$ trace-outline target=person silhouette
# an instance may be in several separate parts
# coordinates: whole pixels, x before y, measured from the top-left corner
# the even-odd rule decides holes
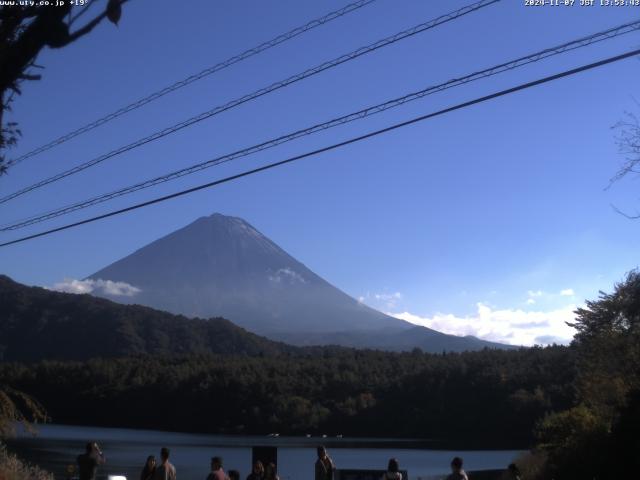
[[[163,447],[160,452],[161,464],[156,466],[152,479],[153,480],[176,480],[176,470],[174,466],[169,462],[170,451],[168,447]]]
[[[399,463],[397,459],[391,458],[388,463],[387,471],[385,473],[382,478],[382,480],[403,480],[403,477],[399,470]]]
[[[78,456],[77,459],[79,478],[79,480],[95,480],[98,468],[98,466],[106,463],[106,458],[95,441],[91,441],[86,444],[85,453]]]
[[[140,476],[140,480],[152,480],[153,476],[156,466],[156,460],[155,456],[151,455],[147,459],[144,466]]]
[[[463,467],[463,462],[462,458],[458,457],[454,457],[451,462],[451,468],[452,472],[448,477],[447,475],[447,480],[468,480],[468,478],[462,467]]]
[[[325,446],[317,446],[317,454],[318,458],[315,464],[315,480],[333,480],[334,473],[335,469],[335,465],[332,460],[328,455]]]

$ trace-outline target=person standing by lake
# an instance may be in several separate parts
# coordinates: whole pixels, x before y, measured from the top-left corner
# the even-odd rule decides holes
[[[335,469],[335,465],[331,459],[328,455],[325,446],[317,446],[317,452],[318,458],[315,464],[315,480],[333,480],[334,473]]]
[[[399,471],[399,463],[397,459],[391,458],[388,463],[388,466],[387,470],[383,476],[381,480],[403,480],[402,474]]]
[[[275,463],[269,463],[265,469],[265,471],[264,480],[280,480],[278,475],[277,474],[277,467]]]
[[[164,446],[161,450],[160,455],[161,461],[160,465],[156,466],[155,470],[153,474],[152,480],[176,480],[176,470],[174,466],[169,462],[170,450]]]
[[[452,472],[448,477],[447,475],[447,480],[469,480],[466,474],[462,468],[463,464],[462,458],[458,457],[454,457],[451,463],[451,468]]]
[[[229,480],[229,477],[225,473],[223,469],[223,462],[221,457],[216,456],[211,458],[211,471],[207,477],[207,480]]]
[[[248,475],[246,480],[263,480],[264,478],[264,467],[261,461],[260,460],[256,460],[253,465],[252,472]]]
[[[147,459],[144,467],[142,471],[140,476],[140,480],[152,480],[155,471],[156,465],[156,460],[155,456],[151,455]]]
[[[86,452],[78,456],[77,461],[78,466],[79,480],[95,480],[97,472],[98,466],[104,464],[106,460],[104,455],[95,441],[86,443]]]

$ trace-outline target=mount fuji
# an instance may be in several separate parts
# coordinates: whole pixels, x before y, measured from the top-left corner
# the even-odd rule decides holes
[[[391,317],[364,305],[332,285],[290,255],[244,220],[217,213],[200,219],[151,243],[93,274],[87,279],[127,283],[134,287],[135,295],[124,296],[102,291],[99,295],[121,303],[135,303],[190,317],[223,317],[246,329],[261,335],[299,345],[330,344],[391,350],[405,350],[419,347],[426,351],[458,351],[508,347],[474,338],[448,335]]]

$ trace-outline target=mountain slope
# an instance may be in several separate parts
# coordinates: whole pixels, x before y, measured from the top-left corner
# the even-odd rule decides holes
[[[115,357],[142,354],[172,355],[177,354],[243,354],[252,355],[285,353],[295,351],[295,347],[272,341],[248,332],[225,319],[215,318],[208,320],[186,318],[136,305],[123,305],[91,296],[54,292],[38,287],[28,287],[15,282],[5,276],[0,275],[0,360],[8,361],[67,360],[84,360],[95,357]]]
[[[457,352],[481,350],[485,348],[504,349],[516,349],[520,347],[486,341],[472,336],[458,336],[446,334],[417,325],[402,331],[381,331],[377,330],[371,331],[351,331],[335,333],[309,335],[305,334],[283,334],[279,339],[285,342],[300,346],[323,345],[332,345],[359,348],[366,348],[391,351],[408,351],[418,347],[425,352],[438,353],[443,351],[452,352]]]
[[[315,333],[390,328],[399,330],[410,325],[378,312],[362,304],[331,285],[288,254],[242,219],[215,214],[197,220],[191,224],[152,243],[90,276],[89,278],[126,282],[142,290],[132,298],[104,295],[119,302],[135,302],[174,313],[200,317],[223,316],[254,332],[276,336],[281,333]]]
[[[122,303],[137,303],[173,313],[194,317],[222,316],[251,331],[270,338],[302,345],[334,344],[395,350],[406,350],[416,347],[435,352],[473,350],[485,347],[500,348],[504,346],[470,337],[459,337],[447,335],[388,316],[357,301],[321,278],[243,220],[239,218],[215,214],[199,219],[187,226],[157,240],[88,277],[92,280],[125,282],[139,290],[130,297],[101,292],[97,294]]]

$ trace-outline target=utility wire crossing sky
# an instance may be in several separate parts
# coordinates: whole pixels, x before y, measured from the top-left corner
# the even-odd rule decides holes
[[[123,195],[151,187],[208,168],[277,146],[292,140],[370,116],[441,91],[518,68],[553,56],[636,31],[640,28],[640,21],[625,24],[547,49],[458,78],[415,92],[313,126],[225,155],[127,187],[33,217],[1,226],[0,231],[16,230],[104,202]]]
[[[633,57],[640,54],[640,48],[619,55],[543,78],[526,83],[432,113],[415,118],[357,137],[300,155],[237,174],[229,177],[148,201],[109,213],[56,228],[0,244],[3,247],[15,244],[104,219],[175,198],[232,181],[306,158],[339,148],[376,136],[432,118],[480,103],[569,76]]]
[[[324,16],[313,20],[299,27],[293,29],[259,45],[187,77],[150,94],[113,112],[57,138],[8,162],[7,166],[9,167],[51,149],[76,137],[90,131],[123,115],[161,98],[175,91],[227,68],[251,57],[292,39],[315,28],[326,24],[345,15],[370,4],[376,0],[359,0]]]
[[[634,110],[639,62],[617,62],[534,89],[468,109],[469,103],[561,73],[633,52],[639,47],[637,7],[526,7],[523,2],[468,2],[376,1],[277,2],[192,0],[187,8],[176,10],[174,1],[153,1],[154,22],[149,22],[149,2],[128,2],[118,29],[105,24],[69,48],[43,52],[38,62],[46,67],[42,81],[28,82],[10,114],[24,132],[8,174],[0,179],[3,195],[1,236],[0,271],[23,283],[52,286],[64,278],[82,278],[160,237],[214,211],[242,217],[330,282],[376,309],[441,331],[518,344],[567,342],[573,333],[565,324],[585,299],[592,299],[638,265],[638,228],[610,207],[632,212],[637,204],[637,184],[623,180],[604,190],[622,162],[611,127]],[[323,162],[300,162],[275,174],[253,174],[323,152]],[[416,18],[442,20],[417,36]],[[399,128],[426,115],[434,119],[421,128]],[[65,220],[40,231],[34,225],[59,217]],[[208,178],[206,169],[216,165],[216,178]],[[46,241],[21,241],[46,234]]]
[[[493,4],[502,0],[481,0],[481,1],[456,10],[450,13],[398,33],[353,51],[292,76],[250,93],[192,117],[172,126],[160,130],[148,136],[114,150],[60,173],[0,198],[0,204],[6,202],[37,189],[75,174],[111,158],[160,139],[231,109],[275,91],[288,86],[357,58],[436,27]]]

